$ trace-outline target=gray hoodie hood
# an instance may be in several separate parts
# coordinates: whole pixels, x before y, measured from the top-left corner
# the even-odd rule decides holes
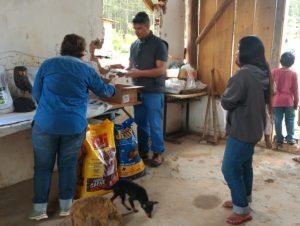
[[[269,78],[268,71],[263,70],[254,65],[246,64],[240,69],[246,68],[252,71],[252,76],[263,85],[264,95],[265,93],[265,100],[266,102],[269,96],[269,82],[270,82]]]

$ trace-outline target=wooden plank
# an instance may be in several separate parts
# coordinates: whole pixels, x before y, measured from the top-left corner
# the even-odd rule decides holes
[[[234,20],[234,11],[235,5],[233,0],[227,7],[222,16],[220,17],[218,22],[214,25],[213,29],[209,31],[206,37],[200,42],[199,47],[199,58],[198,70],[199,76],[202,81],[207,84],[210,82],[210,73],[213,68],[217,69],[215,74],[217,83],[216,84],[216,90],[218,94],[222,94],[226,86],[228,78],[230,77],[231,71],[232,49],[233,36]],[[200,21],[200,31],[209,23],[210,19],[220,7],[224,2],[224,0],[201,0]]]
[[[233,42],[233,38],[235,7],[234,0],[227,7],[225,11],[216,24],[215,30],[214,47],[215,47],[213,52],[214,56],[214,67],[215,71],[214,75],[216,83],[215,88],[218,94],[222,94],[226,88],[227,82],[230,77],[231,73],[232,50]],[[218,8],[223,4],[224,0],[217,0]]]
[[[263,42],[265,47],[265,54],[268,62],[270,62],[271,58],[273,42],[274,28],[275,20],[276,4],[277,0],[257,0],[256,3],[256,7],[254,21],[254,34],[258,36]]]
[[[153,2],[151,1],[153,0],[143,0],[144,3],[148,9],[152,12],[153,12],[154,6]]]
[[[226,8],[234,1],[232,0],[224,0],[218,3],[222,3],[217,5],[221,5],[220,6],[209,22],[203,29],[198,37],[196,42],[199,44],[202,39],[205,38],[206,35],[210,30],[216,24],[219,19],[223,14],[226,10]]]
[[[207,35],[205,39],[201,41],[201,42],[198,46],[199,49],[198,54],[198,75],[201,81],[205,83],[205,84],[209,84],[210,80],[210,72],[214,65],[213,60],[214,62],[214,50],[215,28],[213,28]],[[216,0],[201,0],[200,5],[200,13],[199,30],[201,30],[205,27],[212,17],[213,16],[217,9],[217,4]]]
[[[142,102],[140,101],[133,103],[127,103],[123,104],[117,103],[112,103],[108,102],[108,105],[109,103],[112,107],[108,110],[113,110],[127,107],[131,107],[142,104]]]
[[[202,91],[202,92],[190,94],[174,94],[166,93],[165,96],[168,97],[176,98],[181,99],[188,99],[197,97],[206,96],[208,95],[207,91]]]
[[[279,66],[279,62],[281,51],[282,39],[283,33],[284,21],[286,5],[286,0],[277,0],[276,14],[275,19],[275,23],[274,34],[272,52],[271,62],[270,64],[271,68],[274,68]]]
[[[240,39],[245,36],[254,34],[253,33],[253,24],[255,9],[256,0],[252,0],[242,1],[238,0],[236,4],[236,15],[235,20],[234,41],[234,46],[233,50],[232,67],[231,74],[233,75],[236,71],[238,68],[236,64],[235,63],[235,54],[238,49],[238,44]]]
[[[188,0],[187,13],[187,56],[186,54],[187,63],[191,64],[194,68],[197,68],[197,45],[195,41],[198,35],[198,8],[199,0]]]

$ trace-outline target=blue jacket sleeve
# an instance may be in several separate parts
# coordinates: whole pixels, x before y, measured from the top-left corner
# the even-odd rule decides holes
[[[115,87],[111,84],[107,84],[102,80],[101,79],[95,70],[91,68],[91,74],[89,75],[88,86],[89,89],[98,96],[101,97],[111,97],[115,95]]]
[[[38,71],[36,75],[32,91],[32,96],[33,98],[36,102],[38,104],[40,98],[42,93],[43,81],[42,75],[43,67],[41,66]]]

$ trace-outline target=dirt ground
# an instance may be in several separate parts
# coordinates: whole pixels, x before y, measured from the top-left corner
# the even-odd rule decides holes
[[[136,181],[146,188],[151,199],[159,202],[154,211],[152,220],[148,218],[139,206],[139,213],[130,213],[120,204],[120,200],[116,200],[120,213],[125,214],[123,226],[221,226],[226,225],[225,220],[232,211],[222,208],[222,203],[230,198],[229,191],[225,183],[220,169],[224,148],[224,144],[213,146],[198,143],[199,138],[195,136],[190,136],[183,139],[181,145],[167,143],[166,161],[159,169],[148,169],[148,175]],[[254,159],[254,181],[252,210],[253,221],[243,225],[251,226],[300,226],[300,165],[292,161],[292,154],[267,150],[257,147]],[[32,181],[28,181],[0,190],[0,226],[57,226],[63,220],[58,217],[58,205],[56,200],[57,184],[57,175],[55,174],[49,207],[49,219],[35,223],[26,219],[31,209]],[[72,225],[67,221],[65,226]]]

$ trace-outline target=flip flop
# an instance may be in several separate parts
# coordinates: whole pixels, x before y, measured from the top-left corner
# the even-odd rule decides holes
[[[298,163],[300,163],[300,157],[298,156],[296,156],[291,159]]]
[[[232,214],[232,215],[228,217],[226,221],[228,224],[235,225],[239,225],[241,224],[252,220],[252,216],[250,214],[242,215]]]
[[[224,209],[225,208],[229,208],[229,209],[233,208],[233,204],[231,200],[227,200],[229,201],[225,201],[223,204]]]

